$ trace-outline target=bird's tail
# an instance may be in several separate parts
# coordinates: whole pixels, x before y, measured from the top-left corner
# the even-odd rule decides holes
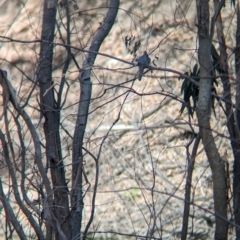
[[[141,81],[143,75],[144,67],[143,66],[139,66],[138,80]]]

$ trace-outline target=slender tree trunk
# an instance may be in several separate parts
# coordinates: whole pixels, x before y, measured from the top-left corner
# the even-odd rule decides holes
[[[80,95],[80,101],[78,111],[78,115],[74,134],[73,145],[72,172],[72,185],[73,183],[71,203],[72,207],[72,231],[74,239],[79,239],[81,235],[81,226],[83,206],[82,173],[82,164],[83,160],[82,157],[83,155],[82,150],[83,140],[87,122],[88,112],[91,96],[92,83],[91,80],[91,70],[97,56],[97,54],[102,43],[105,38],[109,33],[113,25],[118,12],[119,4],[119,0],[111,0],[109,4],[109,10],[100,27],[94,36],[88,53],[84,61],[82,69],[80,73],[79,81],[81,90]],[[83,236],[84,238],[87,236]]]
[[[190,210],[191,200],[191,196],[192,180],[192,176],[194,168],[195,160],[196,157],[199,144],[201,138],[199,132],[196,138],[192,151],[191,157],[189,156],[187,156],[187,163],[188,161],[187,170],[187,174],[186,178],[185,191],[184,206],[183,219],[181,235],[181,240],[185,240],[187,239],[188,229],[188,222]],[[191,141],[188,145],[188,149],[191,143]]]
[[[211,129],[210,121],[211,111],[211,101],[212,77],[211,47],[211,42],[209,34],[209,0],[197,0],[198,28],[199,45],[198,56],[199,61],[200,65],[200,78],[199,95],[197,107],[197,116],[202,140],[204,147],[212,172],[213,188],[214,206],[216,223],[215,230],[215,239],[227,239],[228,231],[228,225],[225,219],[227,219],[227,187],[225,175],[225,165],[218,152],[218,150],[215,144]]]
[[[52,69],[53,47],[56,16],[57,0],[44,0],[44,6],[42,28],[42,34],[41,39],[42,39],[39,64],[37,71],[37,80],[40,86],[40,105],[44,119],[44,130],[46,141],[46,156],[48,164],[51,170],[51,174],[53,189],[54,200],[53,201],[53,206],[51,214],[52,219],[52,223],[56,224],[55,230],[56,234],[56,239],[60,239],[59,225],[67,238],[67,239],[71,239],[71,235],[70,220],[68,220],[69,211],[68,190],[65,178],[65,174],[61,150],[61,143],[59,134],[60,110],[56,106],[56,102],[54,98],[54,93],[52,77]]]
[[[232,98],[229,78],[228,63],[227,48],[226,50],[225,38],[223,30],[223,26],[221,16],[221,10],[216,19],[216,31],[218,38],[220,52],[220,56],[218,56],[220,65],[221,80],[223,85],[223,94],[225,102],[225,110],[227,121],[227,125],[230,137],[230,140],[233,152],[234,159],[233,176],[233,194],[234,214],[235,224],[240,225],[240,201],[239,203],[240,195],[239,191],[240,181],[239,175],[240,171],[240,146],[239,135],[240,119],[239,115],[240,103],[240,50],[239,46],[240,42],[240,19],[239,2],[237,5],[237,23],[236,40],[235,59],[236,81],[236,105],[235,112],[236,116],[234,119],[234,114],[232,106]],[[218,11],[220,6],[223,7],[222,1],[214,0],[215,13]],[[236,238],[240,240],[240,228],[235,228],[236,234]],[[235,126],[235,118],[237,123]]]

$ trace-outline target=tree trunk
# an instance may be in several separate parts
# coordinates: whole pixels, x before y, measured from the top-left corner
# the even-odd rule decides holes
[[[188,222],[190,209],[191,201],[191,195],[192,181],[192,177],[194,168],[195,160],[197,153],[198,148],[200,140],[201,140],[200,134],[197,134],[194,145],[192,151],[191,157],[189,156],[187,156],[187,162],[188,160],[187,168],[187,172],[185,188],[184,207],[183,216],[181,236],[181,240],[185,240],[187,239],[188,229]],[[192,140],[191,140],[187,147],[188,147],[188,149],[191,144]]]
[[[61,150],[61,143],[59,133],[60,111],[56,106],[56,102],[54,98],[54,93],[52,77],[52,69],[53,47],[54,35],[56,19],[57,0],[45,0],[44,5],[42,29],[40,57],[37,73],[37,80],[40,86],[40,105],[44,119],[44,130],[46,141],[46,156],[48,165],[51,170],[51,174],[54,198],[53,203],[53,207],[50,212],[51,212],[52,221],[51,226],[55,223],[56,239],[61,239],[60,235],[66,234],[67,239],[71,239],[71,232],[69,214],[68,189],[66,184],[64,167]],[[59,226],[61,226],[63,233],[60,231]]]
[[[227,239],[228,232],[227,215],[227,187],[225,175],[225,165],[218,152],[218,150],[215,144],[211,129],[210,123],[211,109],[211,103],[212,75],[211,48],[211,42],[209,34],[209,0],[197,0],[198,28],[199,45],[198,56],[199,61],[200,65],[200,76],[199,95],[197,107],[197,116],[202,140],[204,147],[211,169],[212,173],[213,187],[214,207],[216,223],[215,230],[215,239]]]
[[[72,171],[72,197],[71,201],[72,209],[72,231],[74,239],[79,239],[81,232],[81,226],[83,205],[82,174],[82,161],[83,163],[82,155],[83,157],[82,148],[84,135],[86,127],[88,112],[91,96],[92,83],[91,80],[91,70],[96,58],[100,47],[103,41],[110,31],[113,25],[118,12],[119,2],[118,0],[111,0],[109,4],[109,9],[107,14],[100,27],[94,36],[88,53],[84,61],[82,69],[80,73],[79,81],[81,90],[80,95],[80,101],[78,109],[78,115],[74,133],[73,146]],[[83,236],[84,239],[87,236]]]

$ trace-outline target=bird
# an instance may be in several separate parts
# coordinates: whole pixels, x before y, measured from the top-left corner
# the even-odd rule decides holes
[[[144,68],[148,67],[151,61],[151,60],[146,51],[145,50],[142,56],[138,58],[137,62],[138,62],[139,71],[138,76],[138,80],[141,81],[143,74]]]

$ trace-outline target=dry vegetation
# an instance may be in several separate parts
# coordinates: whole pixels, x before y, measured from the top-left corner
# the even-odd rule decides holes
[[[137,68],[116,60],[114,57],[131,62],[134,58],[126,49],[124,41],[126,36],[135,38],[135,42],[140,41],[141,45],[137,53],[138,57],[146,49],[152,60],[152,65],[184,72],[189,71],[196,62],[197,56],[196,13],[194,1],[132,1],[122,0],[116,23],[99,51],[112,57],[98,55],[92,76],[93,86],[92,98],[85,139],[85,188],[83,229],[88,220],[91,209],[91,200],[96,173],[95,162],[88,151],[96,156],[100,153],[99,168],[99,178],[95,217],[90,231],[95,233],[94,238],[111,239],[131,239],[131,236],[116,235],[111,232],[134,235],[145,236],[156,223],[154,237],[162,236],[163,239],[178,239],[181,231],[184,191],[187,162],[187,155],[191,153],[192,145],[189,146],[192,130],[198,132],[195,118],[189,119],[185,110],[181,116],[179,112],[182,102],[180,91],[182,82],[175,73],[159,71],[148,72],[141,81],[131,81],[137,75]],[[42,1],[0,0],[0,23],[1,47],[0,51],[1,69],[6,69],[18,94],[20,105],[24,103],[32,93],[26,108],[45,144],[42,126],[43,121],[39,109],[39,92],[38,87],[31,93],[34,82],[39,50],[39,42],[33,42],[41,37]],[[192,199],[195,205],[191,207],[191,217],[189,227],[189,239],[213,239],[214,225],[211,174],[207,160],[202,147],[199,147],[193,178],[193,190]],[[83,49],[87,49],[94,33],[99,26],[106,11],[107,1],[78,1],[77,6],[71,1],[71,36],[72,46]],[[67,173],[70,182],[72,140],[79,98],[78,70],[73,60],[66,77],[68,82],[64,90],[66,100],[61,117],[63,155]],[[33,163],[32,143],[27,128],[23,124],[22,129],[27,147],[29,196],[32,201],[37,200],[38,196],[30,182],[37,185],[40,180]],[[229,143],[227,137],[223,137],[226,133],[226,123],[212,115],[212,124],[221,154],[228,150]],[[66,54],[65,47],[57,46],[54,52],[54,87],[58,89]],[[233,40],[233,29],[234,23],[231,18],[233,9],[228,4],[223,11],[230,50]],[[56,42],[61,43],[66,37],[65,25],[66,17],[64,9],[59,7],[57,27],[61,33],[56,28]],[[17,165],[21,148],[17,138],[12,140]],[[1,175],[7,189],[10,184],[3,158]],[[17,130],[13,119],[9,114],[9,127],[12,133],[12,137],[17,136]],[[81,65],[85,52],[74,51],[79,67]],[[1,211],[2,232],[5,228],[4,221],[4,211]],[[2,36],[19,40],[19,42],[7,42]],[[16,200],[11,197],[11,188],[8,194],[12,204]],[[222,113],[216,101],[216,112]],[[228,152],[228,158],[231,168],[231,152]],[[2,120],[0,127],[4,125]]]

